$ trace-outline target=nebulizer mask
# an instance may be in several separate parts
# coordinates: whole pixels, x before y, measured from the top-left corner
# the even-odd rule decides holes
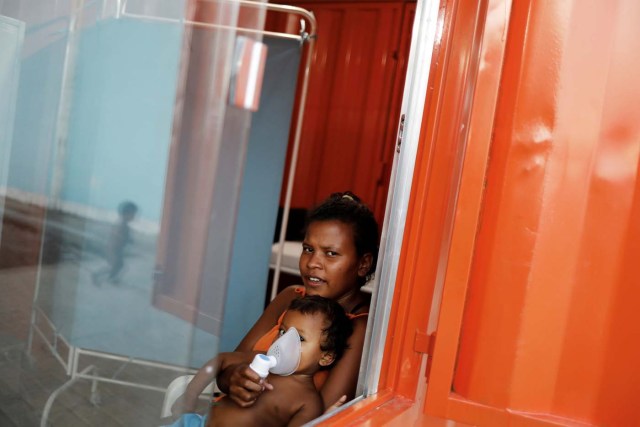
[[[270,373],[285,376],[293,374],[297,369],[300,361],[301,351],[300,336],[295,328],[291,327],[271,345],[266,354],[259,354],[255,356],[250,366],[261,378],[265,378]]]

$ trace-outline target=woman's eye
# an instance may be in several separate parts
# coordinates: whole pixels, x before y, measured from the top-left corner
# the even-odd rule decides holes
[[[326,252],[327,256],[332,257],[339,255],[337,253],[337,252],[332,251],[328,251]]]
[[[300,341],[303,342],[305,341],[305,338],[301,336],[300,337]]]
[[[305,253],[309,253],[313,252],[312,248],[308,247],[303,247],[303,252]]]
[[[284,331],[283,329],[279,329],[278,334],[280,336],[284,335]]]

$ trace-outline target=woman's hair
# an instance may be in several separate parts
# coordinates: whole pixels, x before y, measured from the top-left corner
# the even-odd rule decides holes
[[[367,279],[372,275],[376,267],[378,248],[378,225],[373,213],[365,204],[361,202],[360,198],[349,191],[330,194],[328,198],[309,212],[306,218],[304,231],[306,232],[310,224],[315,222],[335,220],[340,221],[352,227],[357,254],[359,257],[369,252],[372,256],[372,263],[367,275]],[[361,284],[367,283],[364,279]]]
[[[326,351],[334,353],[335,358],[334,363],[342,356],[347,347],[347,341],[353,331],[352,323],[346,314],[343,308],[340,304],[333,300],[319,296],[314,295],[294,299],[290,304],[288,310],[296,311],[302,314],[314,314],[319,313],[324,315],[328,326],[322,329],[324,337],[320,347],[322,351]]]

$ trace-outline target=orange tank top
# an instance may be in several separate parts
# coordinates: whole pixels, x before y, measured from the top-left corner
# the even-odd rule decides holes
[[[286,312],[286,309],[278,319],[276,325],[261,337],[254,345],[253,351],[266,352],[278,335],[278,332]],[[317,390],[321,389],[328,376],[329,370],[321,370],[314,374],[314,383]],[[304,287],[300,286],[295,288],[294,290],[299,296],[300,299],[305,296],[306,292]],[[352,320],[359,317],[363,317],[368,315],[368,312],[365,313],[353,314],[347,312],[347,316]]]

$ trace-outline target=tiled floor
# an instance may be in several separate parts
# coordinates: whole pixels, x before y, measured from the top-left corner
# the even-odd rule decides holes
[[[22,292],[18,281],[9,284],[5,276],[0,275],[3,297],[0,306],[0,382],[0,426],[39,426],[46,403],[52,393],[70,379],[61,363],[57,360],[39,337],[34,338],[31,352],[27,352],[27,337],[30,300],[24,301],[23,295],[29,292]],[[50,426],[157,426],[163,397],[161,392],[98,382],[98,400],[92,403],[91,380],[79,379],[61,393],[53,402],[48,418]],[[87,356],[80,360],[79,371],[90,364],[97,366],[101,376],[164,387],[179,374],[161,369],[95,359]]]
[[[71,379],[62,363],[55,358],[43,339],[36,335],[30,350],[27,345],[34,305],[33,301],[37,282],[56,286],[40,286],[38,302],[34,304],[53,316],[65,331],[64,336],[86,344],[86,348],[137,357],[141,356],[121,351],[123,347],[145,350],[161,362],[163,358],[181,358],[186,366],[193,356],[194,332],[175,321],[166,313],[155,310],[150,304],[146,287],[139,286],[131,275],[135,268],[129,268],[128,279],[118,286],[107,284],[96,286],[91,284],[90,272],[99,260],[89,255],[76,259],[64,257],[37,270],[33,252],[39,250],[38,227],[17,226],[4,222],[2,237],[0,272],[0,427],[23,427],[40,426],[47,401],[53,393]],[[158,426],[161,407],[164,395],[159,391],[99,382],[92,400],[92,381],[78,378],[52,401],[47,419],[50,426],[70,427],[81,426]],[[180,373],[126,362],[82,356],[77,372],[93,364],[101,377],[165,387]],[[182,352],[171,352],[171,343],[161,346],[168,336]],[[39,322],[50,340],[53,336],[45,323]],[[61,358],[66,361],[67,347],[60,345]],[[138,254],[135,261],[149,263],[145,256]],[[133,303],[138,310],[126,310]],[[149,332],[141,338],[140,330]],[[156,349],[168,348],[166,353]]]

